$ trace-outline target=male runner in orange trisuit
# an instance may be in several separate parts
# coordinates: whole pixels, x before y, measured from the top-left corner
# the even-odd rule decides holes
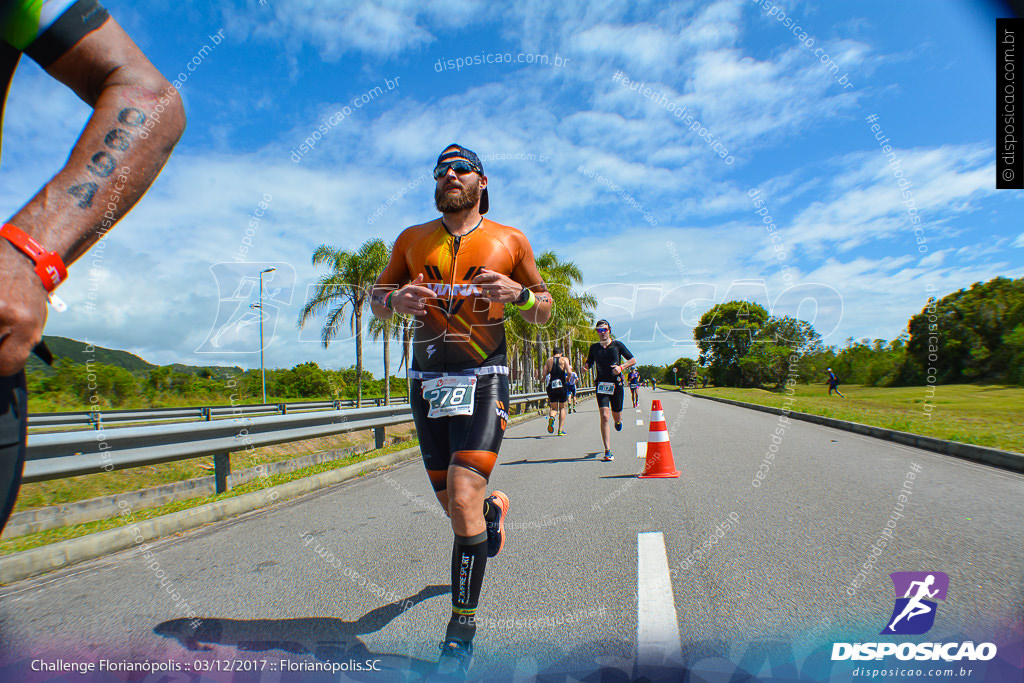
[[[385,320],[395,312],[416,316],[420,325],[414,332],[410,401],[424,464],[438,500],[450,518],[455,538],[451,567],[452,587],[452,613],[441,648],[438,672],[465,676],[471,662],[476,612],[487,558],[497,555],[504,543],[504,519],[510,505],[507,496],[497,490],[485,500],[486,485],[494,465],[508,418],[509,387],[503,304],[516,303],[525,321],[543,325],[550,317],[552,300],[538,272],[530,243],[521,231],[483,218],[489,207],[487,180],[477,154],[454,143],[441,152],[435,167],[435,203],[442,217],[404,230],[395,243],[389,263],[375,283],[371,304],[375,316]]]

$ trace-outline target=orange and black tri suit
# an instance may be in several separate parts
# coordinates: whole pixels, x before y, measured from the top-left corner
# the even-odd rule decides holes
[[[440,218],[402,231],[395,244],[390,262],[378,280],[378,286],[402,286],[423,273],[422,285],[435,291],[436,299],[426,302],[427,314],[417,317],[412,344],[413,349],[411,406],[425,467],[435,492],[446,489],[449,464],[465,467],[488,478],[494,466],[508,418],[509,388],[503,305],[480,297],[481,289],[471,281],[485,269],[506,275],[537,292],[544,288],[536,269],[532,248],[522,231],[484,219],[465,236],[451,235]],[[428,418],[429,402],[423,397],[422,386],[425,381],[456,374],[477,377],[473,414]]]

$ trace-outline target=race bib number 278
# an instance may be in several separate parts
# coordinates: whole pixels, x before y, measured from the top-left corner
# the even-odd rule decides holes
[[[422,385],[423,396],[430,404],[428,418],[433,418],[457,415],[473,415],[475,389],[478,378],[474,376],[456,376],[454,377],[444,377],[424,381]]]

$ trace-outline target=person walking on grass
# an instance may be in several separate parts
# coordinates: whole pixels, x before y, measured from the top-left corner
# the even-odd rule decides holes
[[[827,380],[829,397],[833,391],[833,390],[841,397],[845,398],[838,389],[839,382],[837,377],[834,373],[831,368],[827,369],[829,375]]]

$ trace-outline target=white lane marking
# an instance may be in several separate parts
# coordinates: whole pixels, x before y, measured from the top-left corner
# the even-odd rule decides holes
[[[639,417],[636,421],[636,426],[643,426],[643,419],[639,419]]]
[[[681,642],[663,534],[659,532],[638,533],[638,665],[660,664],[668,660],[682,661]]]
[[[646,458],[647,442],[637,442],[636,447],[637,445],[637,458]]]
[[[640,413],[642,412],[642,409],[637,408],[635,412],[639,414]]]

